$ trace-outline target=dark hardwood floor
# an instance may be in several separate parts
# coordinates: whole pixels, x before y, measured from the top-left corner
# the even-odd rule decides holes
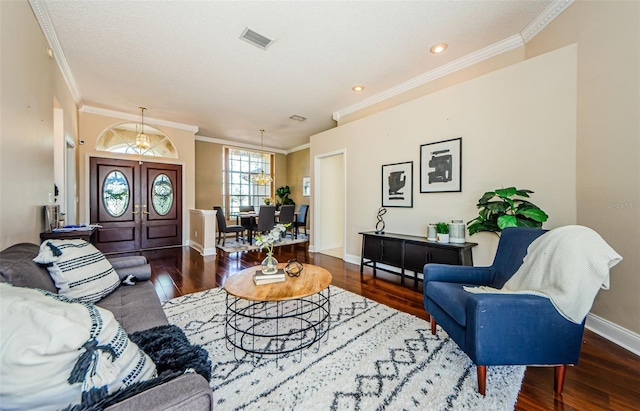
[[[518,410],[640,410],[640,358],[586,329],[579,365],[568,368],[563,394],[557,396],[553,391],[553,367],[528,367],[516,406]],[[152,267],[152,279],[161,301],[223,285],[227,277],[245,268],[259,264],[266,255],[261,252],[227,253],[219,250],[217,255],[206,257],[187,247],[144,252]],[[421,281],[415,289],[412,281],[408,281],[406,286],[401,286],[397,276],[379,271],[377,279],[372,277],[371,269],[366,268],[363,277],[359,273],[359,266],[344,262],[340,259],[307,251],[308,242],[276,248],[273,253],[280,263],[296,257],[298,261],[322,266],[331,272],[333,277],[332,284],[426,320],[428,316],[423,307]]]

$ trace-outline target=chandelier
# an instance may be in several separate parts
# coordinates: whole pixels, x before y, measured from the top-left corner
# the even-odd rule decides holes
[[[266,174],[262,168],[259,173],[252,176],[251,179],[252,182],[257,185],[265,185],[270,184],[273,180],[270,174]],[[264,129],[260,130],[261,134],[261,154],[264,154],[264,142],[263,144],[264,138]]]
[[[141,132],[136,136],[135,141],[135,147],[141,152],[150,148],[150,140],[148,136],[144,132],[144,111],[147,109],[144,107],[138,107],[141,111]]]

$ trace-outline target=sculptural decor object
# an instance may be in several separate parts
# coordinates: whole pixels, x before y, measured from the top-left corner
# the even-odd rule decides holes
[[[382,207],[378,210],[376,228],[375,234],[384,234],[385,225],[384,221],[382,217],[387,212],[386,208]]]
[[[413,207],[413,162],[398,163],[385,165],[382,166],[382,207]]]

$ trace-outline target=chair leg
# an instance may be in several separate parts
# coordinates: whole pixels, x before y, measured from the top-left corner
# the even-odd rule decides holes
[[[432,335],[435,335],[436,333],[436,325],[437,325],[435,320],[432,315],[430,318],[431,330]]]
[[[559,365],[555,367],[554,384],[554,389],[555,393],[560,394],[562,394],[565,377],[567,365]]]
[[[476,366],[477,370],[478,392],[483,396],[487,395],[486,394],[486,365],[478,365]]]

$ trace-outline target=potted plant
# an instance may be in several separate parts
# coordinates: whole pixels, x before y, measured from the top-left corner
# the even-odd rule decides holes
[[[437,237],[436,241],[442,243],[448,243],[449,241],[449,225],[444,222],[440,222],[436,224],[436,227]]]
[[[290,191],[290,187],[288,186],[281,186],[275,190],[275,193],[278,198],[277,202],[276,200],[276,205],[278,209],[279,209],[281,205],[295,205],[295,202],[289,197],[291,193]]]
[[[527,200],[534,191],[526,189],[518,189],[515,187],[509,187],[487,192],[478,200],[479,216],[467,223],[469,234],[472,235],[478,232],[486,231],[495,233],[497,236],[505,227],[528,227],[541,228],[543,223],[548,220],[548,215],[536,205]]]

